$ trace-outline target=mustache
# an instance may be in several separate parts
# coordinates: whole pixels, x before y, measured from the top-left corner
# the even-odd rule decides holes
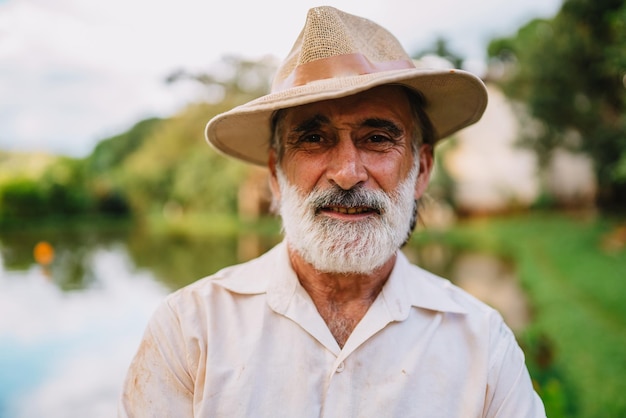
[[[307,199],[308,203],[316,212],[322,209],[335,206],[350,208],[367,208],[380,214],[384,213],[388,206],[390,197],[384,191],[368,190],[363,187],[357,187],[346,190],[335,185],[328,189],[313,191]]]

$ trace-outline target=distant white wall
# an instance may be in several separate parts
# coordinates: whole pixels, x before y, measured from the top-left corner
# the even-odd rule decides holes
[[[457,208],[465,212],[474,213],[486,213],[504,211],[514,208],[527,207],[534,203],[543,191],[554,198],[559,204],[573,206],[592,206],[596,196],[597,184],[590,158],[582,154],[575,154],[562,149],[555,150],[548,167],[540,174],[537,158],[533,151],[515,146],[518,139],[519,121],[510,103],[501,91],[493,85],[488,85],[489,103],[482,119],[477,123],[457,133],[457,143],[443,155],[443,165],[455,184],[453,199]]]
[[[550,164],[545,173],[546,179],[546,190],[559,204],[567,206],[589,206],[594,204],[597,192],[597,181],[593,167],[592,161],[587,155],[581,154],[577,154],[561,149],[557,149],[553,154]]]
[[[540,183],[537,171],[537,159],[533,152],[513,146],[518,136],[518,121],[510,105],[503,94],[493,86],[488,86],[489,103],[481,121],[457,133],[458,143],[444,157],[444,166],[456,184],[453,196],[456,204],[460,209],[471,212],[489,212],[506,210],[511,207],[528,206],[536,200],[540,192]]]

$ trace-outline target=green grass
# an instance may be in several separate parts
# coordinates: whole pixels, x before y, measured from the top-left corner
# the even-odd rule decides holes
[[[532,324],[519,338],[526,352],[531,374],[545,403],[549,417],[610,417],[626,417],[626,249],[606,250],[603,244],[607,236],[626,220],[604,218],[600,215],[585,218],[569,215],[544,213],[493,219],[483,219],[467,221],[444,233],[425,233],[417,237],[419,241],[442,240],[452,245],[492,252],[512,259],[517,267],[519,277],[533,304],[534,316]]]

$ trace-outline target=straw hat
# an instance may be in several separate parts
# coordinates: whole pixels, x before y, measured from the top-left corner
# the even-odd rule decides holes
[[[279,68],[272,84],[271,93],[216,116],[208,122],[205,132],[207,141],[221,152],[244,161],[262,165],[267,164],[271,127],[270,119],[274,111],[319,101],[349,96],[385,84],[401,84],[420,91],[426,99],[425,110],[432,122],[437,141],[479,120],[487,105],[487,94],[485,86],[479,78],[465,71],[417,68],[395,37],[384,28],[369,20],[343,12],[331,7],[324,6],[309,10],[305,25],[288,56]]]

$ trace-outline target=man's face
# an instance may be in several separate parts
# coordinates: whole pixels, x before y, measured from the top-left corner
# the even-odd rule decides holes
[[[414,158],[411,147],[414,126],[410,106],[404,92],[398,86],[383,86],[352,96],[295,107],[285,111],[282,129],[282,141],[284,149],[281,167],[288,180],[302,191],[308,192],[316,188],[325,189],[332,184],[347,190],[357,185],[372,189],[378,189],[390,192],[405,178],[412,166]]]
[[[432,164],[431,152],[425,149],[416,159],[411,146],[415,127],[407,97],[399,87],[383,86],[349,97],[315,103],[285,110],[280,127],[283,156],[278,167],[275,153],[271,153],[272,188],[280,206],[286,237],[291,247],[319,270],[338,272],[367,272],[381,265],[391,257],[407,237],[414,212],[414,200],[420,197],[426,186]]]

